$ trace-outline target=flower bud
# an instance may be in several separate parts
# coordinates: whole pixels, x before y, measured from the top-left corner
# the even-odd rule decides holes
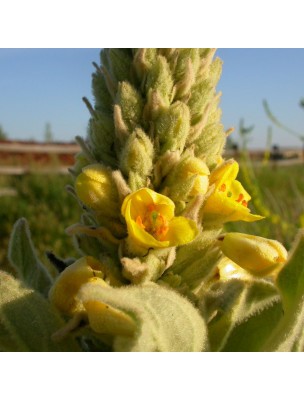
[[[106,168],[99,164],[93,164],[83,168],[82,173],[77,178],[75,184],[75,189],[78,197],[88,207],[110,217],[116,217],[119,213],[119,203],[117,190],[110,171]]]
[[[203,195],[207,192],[209,184],[209,177],[210,172],[205,162],[193,156],[185,158],[169,173],[165,182],[165,185],[171,198],[175,201],[181,200],[185,201],[189,200],[189,197],[194,197],[198,195]]]
[[[131,172],[136,173],[145,180],[151,171],[152,167],[154,150],[153,145],[151,141],[147,135],[140,129],[136,129],[129,137],[124,148],[123,148],[120,159],[120,166],[122,171],[125,175],[129,176]]]
[[[170,102],[171,93],[173,88],[173,81],[172,76],[169,65],[165,57],[161,56],[157,56],[150,69],[147,75],[146,88],[146,93],[148,94],[150,90],[157,90],[160,94],[164,102],[169,106]]]
[[[132,132],[136,126],[140,125],[142,115],[143,107],[143,101],[140,95],[136,89],[128,82],[122,82],[118,85],[118,89],[116,101],[121,108],[122,113],[122,117],[127,126],[129,131]]]
[[[112,79],[117,83],[123,81],[128,80],[130,72],[131,66],[131,62],[132,60],[130,54],[128,53],[128,49],[110,48],[112,49],[107,49],[103,51],[107,58],[109,67],[111,74]]]
[[[79,290],[82,285],[89,282],[94,282],[99,284],[102,286],[108,286],[104,280],[103,265],[97,260],[92,257],[88,256],[81,258],[66,268],[57,278],[49,293],[49,298],[52,304],[63,313],[67,315],[71,315],[83,309],[83,307],[77,296]]]
[[[155,48],[141,48],[137,49],[134,56],[133,63],[134,67],[139,79],[142,80],[147,72],[148,71],[150,70],[156,57],[157,57],[157,49]]]
[[[234,232],[225,234],[223,238],[220,238],[220,247],[223,253],[230,259],[238,265],[256,275],[265,275],[273,271],[278,266],[286,261],[287,257],[287,252],[283,245],[276,240],[272,240],[257,236]]]
[[[181,152],[184,150],[185,145],[190,129],[190,114],[188,106],[184,103],[177,101],[171,105],[168,109],[161,114],[157,119],[155,124],[156,134],[160,144],[161,150],[161,154],[168,150],[173,151],[177,150]]]

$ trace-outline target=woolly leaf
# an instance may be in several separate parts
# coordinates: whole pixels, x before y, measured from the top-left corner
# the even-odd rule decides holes
[[[135,351],[148,352],[152,351],[173,352],[206,351],[208,347],[206,326],[204,320],[190,302],[173,291],[151,283],[141,286],[132,286],[120,288],[103,288],[91,283],[83,285],[79,293],[79,297],[83,302],[84,306],[88,302],[93,302],[106,305],[127,314],[134,319],[137,328],[134,335],[130,337],[116,336],[114,340],[114,351]],[[117,313],[118,323],[122,323],[121,315]],[[130,322],[126,320],[126,323],[130,324]],[[113,320],[111,324],[113,327]]]
[[[276,289],[273,284],[263,280],[255,280],[243,281],[239,279],[231,279],[224,282],[220,281],[212,286],[204,301],[204,307],[208,312],[210,320],[208,327],[211,347],[213,351],[259,351],[275,327],[282,315],[282,309],[279,296]]]
[[[47,297],[48,292],[53,280],[47,268],[41,263],[36,254],[36,252],[32,243],[29,229],[27,221],[23,218],[21,218],[15,223],[10,240],[8,255],[9,260],[16,271],[18,278],[28,286],[40,292]]]
[[[31,289],[24,287],[21,282],[4,272],[0,271],[0,350],[5,351],[81,351],[75,340],[70,338],[59,343],[54,342],[51,338],[52,334],[64,326],[64,321],[51,307],[48,301],[39,293]]]
[[[280,272],[277,279],[277,285],[282,298],[283,307],[284,311],[284,315],[272,336],[269,339],[263,350],[266,351],[304,351],[304,264],[304,230],[300,230],[297,238],[288,260],[284,267]]]

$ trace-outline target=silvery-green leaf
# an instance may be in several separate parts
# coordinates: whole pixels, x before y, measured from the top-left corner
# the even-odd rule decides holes
[[[267,339],[278,322],[282,315],[282,310],[279,296],[275,286],[271,283],[261,279],[255,279],[244,281],[237,279],[230,279],[230,280],[213,284],[203,299],[203,307],[208,316],[209,323],[208,326],[211,349],[214,351],[258,351]]]
[[[10,241],[8,256],[10,262],[16,271],[18,278],[28,286],[40,292],[47,297],[48,292],[53,280],[48,270],[41,262],[38,258],[32,242],[28,225],[26,219],[21,218],[15,223]]]
[[[205,322],[198,312],[190,302],[172,290],[151,283],[141,286],[132,286],[120,288],[106,288],[90,283],[83,285],[79,293],[79,297],[84,303],[89,302],[95,302],[104,304],[128,315],[134,319],[136,326],[135,334],[131,337],[125,336],[116,336],[114,343],[114,351],[133,351],[148,352],[152,351],[173,352],[208,351],[208,345],[207,332]],[[117,323],[121,323],[125,320],[127,329],[131,322],[126,318],[122,318],[118,312]],[[112,319],[110,322],[112,327],[114,326]]]
[[[49,302],[38,292],[24,286],[21,282],[5,272],[0,271],[0,351],[80,351],[80,348],[74,339],[70,338],[59,343],[54,342],[51,338],[52,334],[64,326],[64,321],[51,306]]]
[[[284,315],[272,336],[270,337],[263,350],[266,351],[304,351],[304,230],[300,230],[297,238],[286,264],[280,272],[277,279],[277,285],[282,298],[283,307],[284,311]]]

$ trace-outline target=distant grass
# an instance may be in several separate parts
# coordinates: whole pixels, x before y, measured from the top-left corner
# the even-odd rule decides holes
[[[230,223],[226,225],[227,230],[237,231],[262,236],[279,240],[289,249],[299,228],[304,226],[304,164],[285,166],[274,165],[269,164],[268,166],[260,166],[253,169],[255,179],[251,179],[249,186],[257,186],[259,194],[249,204],[249,208],[255,212],[260,211],[255,209],[254,204],[260,204],[271,212],[271,215],[263,220],[252,223],[240,222]],[[241,168],[239,178],[242,182],[250,194],[253,194],[248,185],[248,174],[246,174],[246,165],[245,168]]]
[[[73,183],[71,176],[53,175],[41,175],[31,174],[22,176],[0,176],[0,188],[8,187],[17,190],[17,196],[0,196],[0,236],[1,240],[0,251],[0,266],[7,266],[7,261],[6,256],[10,234],[15,221],[21,217],[25,217],[29,222],[32,238],[35,246],[40,257],[45,260],[45,251],[52,251],[62,258],[75,255],[75,251],[72,243],[72,239],[66,235],[64,231],[66,227],[78,221],[80,216],[80,210],[76,201],[71,195],[66,192],[65,185]]]

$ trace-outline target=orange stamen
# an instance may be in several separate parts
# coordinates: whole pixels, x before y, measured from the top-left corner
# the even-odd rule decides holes
[[[157,228],[155,233],[156,235],[160,240],[165,236],[169,229],[168,221],[161,215],[159,215],[159,217],[161,220],[161,225]]]
[[[155,204],[151,203],[153,204],[149,204],[147,207],[148,211],[151,212],[155,210],[156,209]]]
[[[244,199],[244,195],[242,194],[240,194],[237,200],[236,201],[236,202],[240,202]]]
[[[136,220],[136,224],[141,228],[145,230],[146,227],[145,226],[142,221],[142,220],[141,216],[137,216]]]
[[[220,186],[219,191],[225,192],[226,190],[226,184],[225,185],[224,183]]]
[[[246,200],[243,200],[241,204],[246,207],[247,207],[248,204]]]

